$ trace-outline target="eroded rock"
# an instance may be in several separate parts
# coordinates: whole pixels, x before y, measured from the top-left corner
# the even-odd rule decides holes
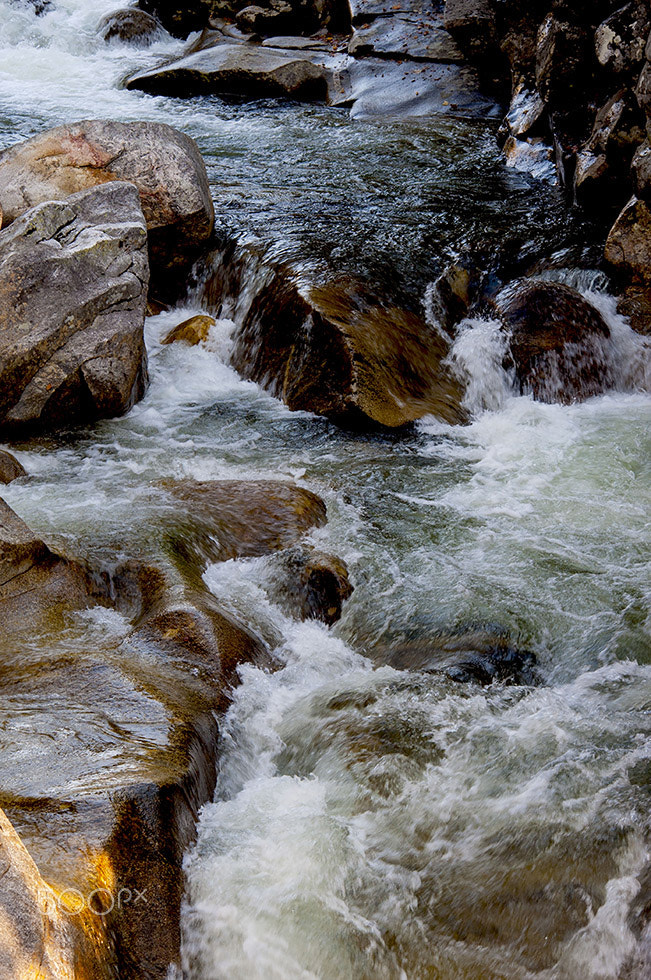
[[[512,364],[522,391],[531,391],[537,400],[569,402],[586,398],[605,390],[612,382],[605,345],[611,333],[598,311],[576,291],[560,283],[534,279],[517,280],[500,292],[492,301],[493,306],[508,332]]]
[[[0,232],[0,428],[10,431],[57,428],[123,414],[143,395],[147,379],[143,327],[148,282],[147,235],[137,191],[131,184],[111,182],[73,195],[65,201],[53,201],[32,208]]]
[[[147,227],[153,294],[164,300],[176,297],[183,286],[191,266],[210,238],[214,221],[214,211],[204,163],[194,140],[166,124],[143,122],[124,123],[102,120],[84,122],[58,127],[16,145],[0,153],[0,202],[6,226],[32,206],[49,200],[59,200],[84,189],[111,181],[129,181],[137,187]]]

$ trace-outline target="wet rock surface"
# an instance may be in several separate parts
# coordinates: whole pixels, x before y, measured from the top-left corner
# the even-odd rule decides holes
[[[32,866],[15,834],[9,841],[20,859],[21,894],[3,888],[0,903],[0,927],[16,941],[3,947],[0,959],[42,957],[43,976],[163,980],[179,955],[183,856],[193,839],[200,806],[214,793],[219,714],[228,707],[241,664],[252,663],[268,671],[278,666],[264,642],[223,608],[201,581],[202,562],[173,560],[164,570],[130,562],[110,574],[55,552],[0,500],[0,603],[4,634],[0,646],[0,703],[3,721],[3,778],[0,782],[0,803],[36,864]],[[220,558],[266,554],[295,545],[308,529],[325,521],[325,506],[316,495],[287,484],[232,482],[219,484],[184,483],[166,487],[177,511],[184,507],[221,541]],[[350,592],[344,564],[330,556],[294,551],[282,562],[289,603],[298,604],[303,614],[334,622],[337,607]],[[103,613],[115,616],[120,610],[123,625],[116,635],[102,631],[89,643],[85,616]],[[46,909],[23,875],[25,867],[40,889],[61,899]],[[11,832],[0,811],[0,856]],[[23,718],[29,715],[29,760],[24,759]],[[75,973],[66,974],[68,949],[75,950]],[[56,974],[48,956],[62,968]]]
[[[487,685],[495,681],[516,684],[529,685],[539,683],[540,679],[536,670],[536,656],[530,651],[518,649],[512,642],[508,634],[498,628],[478,626],[452,633],[435,633],[425,636],[418,630],[387,639],[371,654],[399,670],[420,671],[440,673],[459,683],[472,682]]]
[[[510,351],[516,376],[523,391],[531,390],[538,400],[569,402],[582,399],[603,391],[610,383],[604,346],[611,333],[599,312],[576,291],[562,284],[531,279],[513,282],[495,297],[492,305],[508,331]]]
[[[25,468],[22,465],[12,454],[4,450],[0,450],[0,483],[9,484],[15,480],[27,475]]]
[[[96,185],[112,181],[128,181],[137,187],[147,227],[153,295],[164,299],[177,298],[191,266],[210,238],[214,220],[214,211],[203,160],[194,140],[166,124],[142,122],[85,121],[48,131],[0,153],[0,203],[6,226],[31,206],[50,200],[57,200]]]
[[[164,29],[157,19],[144,11],[133,8],[126,8],[107,15],[101,20],[98,26],[98,33],[107,42],[116,41],[142,47],[148,46],[163,35]]]
[[[41,204],[29,210],[0,233],[0,376],[3,390],[0,399],[0,428],[13,431],[57,428],[122,414],[143,395],[147,379],[143,327],[149,275],[145,224],[136,190],[131,185],[115,182],[75,194],[63,201]]]

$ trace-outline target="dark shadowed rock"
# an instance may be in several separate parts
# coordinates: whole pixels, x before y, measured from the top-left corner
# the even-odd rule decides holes
[[[116,41],[142,47],[146,47],[162,36],[163,28],[159,21],[150,14],[136,8],[126,8],[107,15],[101,20],[98,26],[98,32],[105,41]]]
[[[443,363],[449,349],[441,336],[418,315],[394,306],[385,306],[371,296],[362,284],[351,281],[334,282],[320,287],[304,287],[285,269],[270,270],[267,279],[242,315],[241,325],[236,332],[232,363],[243,376],[255,380],[292,408],[322,414],[346,426],[369,428],[380,426],[397,428],[430,413],[448,422],[464,421],[460,387]]]
[[[272,579],[269,590],[272,600],[291,616],[301,620],[316,619],[331,625],[341,618],[343,604],[352,594],[354,590],[348,576],[348,570],[345,562],[335,556],[297,546],[282,553],[272,563]]]
[[[645,48],[651,27],[651,14],[647,0],[634,0],[617,10],[598,27],[595,34],[595,47],[597,58],[600,64],[616,73],[630,73],[640,69],[644,56]]]
[[[122,123],[104,120],[82,122],[55,128],[0,153],[0,205],[7,225],[34,204],[60,199],[87,188],[111,181],[129,181],[138,188],[147,225],[153,292],[164,300],[178,295],[192,264],[210,237],[214,221],[214,211],[203,160],[194,140],[165,124],[144,122]]]
[[[495,297],[492,304],[508,332],[512,363],[522,391],[531,391],[537,400],[569,402],[582,399],[603,391],[611,382],[603,346],[611,336],[607,325],[596,309],[576,291],[560,283],[531,279],[515,281]]]
[[[498,45],[498,37],[495,13],[491,0],[446,0],[444,14],[444,25],[465,52],[475,61],[482,60],[495,53]]]
[[[562,19],[562,14],[549,13],[539,29],[536,59],[536,84],[543,99],[548,105],[565,107],[583,99],[592,84],[594,51],[592,34],[589,27]]]
[[[143,329],[148,280],[146,229],[136,189],[130,184],[113,182],[75,194],[66,200],[37,205],[0,232],[0,428],[11,431],[61,427],[123,414],[142,396],[146,382],[146,358]]]
[[[26,471],[17,459],[10,453],[0,449],[0,483],[8,484],[17,479],[27,475]]]
[[[634,184],[634,191],[637,197],[647,202],[651,201],[651,145],[647,139],[638,148],[633,158],[631,168]]]
[[[138,6],[143,10],[155,16],[172,35],[180,37],[187,37],[191,32],[203,29],[208,23],[210,17],[217,4],[212,0],[193,0],[186,4],[181,4],[176,0],[139,0]]]
[[[626,204],[609,233],[605,249],[605,259],[620,276],[634,283],[643,284],[651,284],[651,211],[645,202],[634,197]]]
[[[645,120],[633,94],[629,89],[623,88],[617,92],[601,107],[596,116],[591,136],[578,153],[574,180],[577,199],[580,203],[603,206],[609,201],[620,206],[630,193],[630,168],[634,153],[644,138]]]
[[[381,652],[381,659],[396,669],[442,673],[455,681],[489,684],[495,681],[528,685],[538,683],[539,679],[535,669],[536,657],[532,652],[518,649],[505,631],[493,628],[478,627],[453,633],[434,633],[427,635],[414,631],[407,631],[401,636],[392,637],[382,642],[380,651],[375,651],[376,656]]]

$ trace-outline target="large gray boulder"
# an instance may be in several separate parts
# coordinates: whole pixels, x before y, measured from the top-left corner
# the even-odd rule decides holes
[[[124,123],[100,120],[80,122],[55,128],[14,146],[0,153],[0,205],[5,226],[29,208],[45,201],[58,200],[87,188],[111,181],[127,181],[137,186],[147,227],[153,292],[164,300],[174,299],[183,287],[189,270],[211,235],[214,222],[214,211],[204,162],[194,140],[166,124],[143,122]]]
[[[149,272],[146,229],[136,187],[114,181],[73,195],[65,201],[52,201],[30,209],[0,233],[0,431],[14,431],[51,429],[124,414],[142,395],[146,385],[146,359],[143,330]]]

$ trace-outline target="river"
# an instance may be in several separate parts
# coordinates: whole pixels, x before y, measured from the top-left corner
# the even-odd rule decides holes
[[[65,121],[94,117],[165,121],[196,137],[207,161],[219,224],[264,242],[271,254],[321,267],[352,269],[402,292],[416,308],[426,301],[427,285],[448,256],[493,240],[535,260],[549,241],[565,255],[553,275],[580,285],[613,326],[616,389],[579,405],[547,405],[515,393],[501,367],[496,329],[489,321],[467,323],[454,351],[467,382],[471,424],[454,427],[425,419],[406,435],[344,433],[325,420],[289,410],[227,365],[232,324],[219,320],[207,347],[160,346],[168,327],[201,307],[198,299],[146,321],[151,383],[147,396],[124,418],[99,423],[92,429],[17,445],[16,451],[34,480],[6,488],[2,496],[36,532],[60,534],[78,547],[104,556],[155,521],[157,499],[150,485],[161,478],[292,478],[327,501],[330,522],[310,536],[314,544],[347,560],[356,591],[335,628],[290,620],[269,598],[273,564],[263,558],[209,565],[203,576],[211,591],[273,644],[286,668],[272,675],[247,666],[224,724],[217,794],[202,812],[197,843],[186,859],[188,888],[184,912],[184,969],[189,980],[462,980],[598,980],[649,975],[624,964],[645,955],[628,919],[650,856],[651,720],[650,517],[651,402],[642,364],[649,351],[615,312],[605,279],[576,248],[584,225],[568,215],[558,189],[502,167],[497,157],[493,123],[462,120],[350,120],[346,110],[204,98],[182,101],[128,92],[118,86],[122,77],[179,49],[171,38],[143,51],[102,44],[94,29],[115,0],[56,0],[44,17],[5,0],[0,1],[0,147]],[[392,638],[477,627],[507,631],[513,643],[537,655],[538,685],[462,685],[440,674],[389,667],[387,650]]]

